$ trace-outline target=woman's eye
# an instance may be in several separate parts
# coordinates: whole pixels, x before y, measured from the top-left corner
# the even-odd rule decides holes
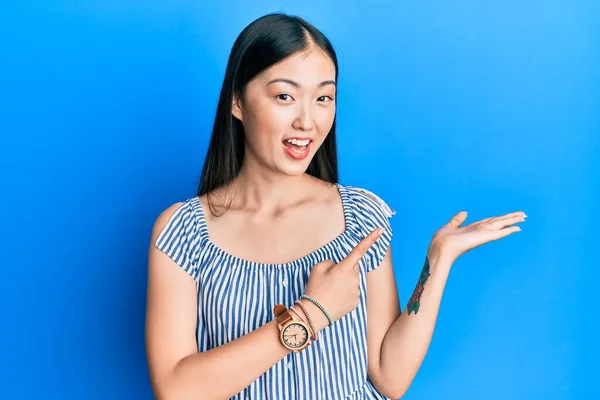
[[[333,101],[333,98],[330,96],[327,95],[319,97],[319,99],[326,98],[330,99],[326,101]]]
[[[286,93],[282,94],[279,94],[275,97],[277,98],[285,101],[288,99],[282,98],[282,97],[286,96],[291,99],[293,98],[288,94],[284,94]]]

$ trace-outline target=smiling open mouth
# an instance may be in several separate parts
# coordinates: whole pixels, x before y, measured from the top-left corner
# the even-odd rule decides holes
[[[290,157],[296,160],[301,160],[305,158],[309,153],[312,140],[308,139],[297,139],[293,138],[282,141],[285,151]]]

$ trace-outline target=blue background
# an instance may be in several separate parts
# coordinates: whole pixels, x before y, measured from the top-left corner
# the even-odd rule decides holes
[[[328,36],[338,51],[340,62],[338,117],[341,182],[374,190],[395,209],[393,257],[403,308],[414,288],[431,235],[462,208],[470,212],[467,222],[522,209],[529,217],[519,233],[468,252],[455,263],[447,285],[430,350],[405,399],[598,399],[598,285],[597,240],[600,160],[600,7],[596,1],[370,1],[368,5],[343,2],[264,2],[104,1],[4,2],[0,7],[0,167],[1,179],[0,288],[3,398],[136,399],[151,398],[144,351],[144,324],[147,250],[153,221],[166,206],[195,194],[229,52],[238,33],[251,21],[268,12],[283,11],[305,17]]]

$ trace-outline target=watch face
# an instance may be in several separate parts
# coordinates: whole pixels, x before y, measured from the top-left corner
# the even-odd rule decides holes
[[[282,332],[282,336],[284,341],[286,345],[292,348],[298,348],[303,346],[307,342],[308,338],[308,332],[306,328],[302,325],[298,323],[290,323]]]

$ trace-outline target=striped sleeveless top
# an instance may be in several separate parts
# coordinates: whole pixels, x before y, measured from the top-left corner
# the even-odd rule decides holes
[[[198,311],[196,333],[198,351],[202,352],[236,339],[260,327],[273,319],[274,304],[292,305],[303,294],[313,265],[328,259],[338,263],[366,236],[375,228],[384,227],[385,231],[359,262],[361,295],[359,306],[319,333],[319,340],[299,353],[290,353],[231,399],[297,399],[301,400],[372,399],[388,399],[375,388],[367,374],[367,349],[366,274],[380,265],[392,238],[392,232],[389,220],[395,213],[380,197],[365,189],[336,183],[342,202],[345,219],[345,230],[338,237],[302,258],[282,264],[269,264],[250,261],[229,254],[210,241],[205,220],[205,212],[197,196],[187,199],[174,213],[154,244],[171,258],[193,278],[197,286]]]

